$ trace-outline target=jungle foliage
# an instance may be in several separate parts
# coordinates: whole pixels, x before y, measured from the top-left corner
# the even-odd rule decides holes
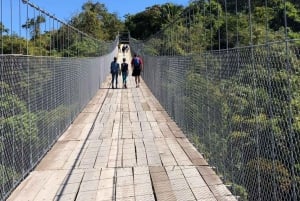
[[[170,78],[169,75],[174,75],[174,69],[164,66],[161,70],[165,75],[161,91],[168,91],[168,101],[175,98],[171,97],[174,87],[184,89],[185,93],[180,99],[184,104],[182,111],[187,111],[183,114],[185,120],[181,125],[194,143],[201,151],[210,164],[218,168],[218,172],[227,183],[231,184],[232,192],[243,200],[300,200],[300,194],[300,132],[300,90],[300,6],[298,1],[287,1],[275,0],[261,1],[257,0],[251,1],[251,8],[249,9],[248,1],[237,1],[197,0],[191,2],[189,7],[183,10],[180,17],[154,35],[148,38],[143,38],[143,32],[141,28],[139,39],[145,39],[143,56],[147,62],[148,55],[163,56],[161,60],[170,61],[184,57],[188,59],[185,70],[181,69],[181,76]],[[169,107],[169,112],[176,120],[176,108]]]
[[[124,29],[123,22],[114,14],[108,12],[104,5],[98,2],[87,1],[82,7],[82,11],[72,17],[68,23],[62,23],[54,29],[45,30],[44,26],[49,24],[49,17],[40,13],[33,18],[29,17],[23,21],[19,28],[25,30],[28,36],[18,35],[15,30],[10,30],[11,27],[0,23],[1,62],[0,77],[0,154],[1,158],[0,173],[0,200],[4,199],[7,193],[11,191],[28,173],[39,161],[70,123],[71,119],[77,115],[80,108],[78,95],[80,80],[75,80],[76,75],[84,74],[86,69],[79,69],[77,64],[72,67],[72,72],[66,67],[70,62],[88,57],[97,57],[108,53],[115,48],[118,31]],[[59,101],[62,95],[66,96],[62,99],[70,100],[67,105]],[[61,91],[67,83],[72,85],[68,91]]]
[[[127,15],[124,23],[116,15],[108,12],[104,5],[98,2],[87,1],[82,7],[81,12],[73,16],[67,24],[83,32],[72,31],[65,23],[57,29],[42,32],[41,27],[47,19],[42,15],[24,21],[22,27],[30,31],[30,40],[15,34],[7,34],[11,31],[0,22],[2,53],[42,56],[65,57],[89,57],[102,55],[109,50],[105,41],[115,40],[118,32],[128,30],[133,38],[145,41],[144,58],[149,55],[176,57],[186,57],[189,61],[185,73],[181,74],[183,81],[177,88],[183,89],[187,92],[181,97],[187,121],[182,125],[190,135],[193,142],[204,153],[207,160],[218,168],[218,173],[223,175],[224,181],[231,184],[233,192],[243,200],[270,200],[292,200],[291,196],[300,201],[300,183],[300,74],[300,4],[298,0],[270,0],[266,1],[252,0],[250,14],[248,1],[195,0],[186,8],[171,3],[149,7],[145,11],[132,15]],[[67,76],[54,68],[48,65],[42,72],[35,68],[35,64],[28,64],[32,67],[30,77],[23,76],[28,72],[23,68],[26,58],[16,59],[13,55],[1,59],[8,67],[5,74],[1,71],[2,81],[0,86],[1,96],[0,108],[2,112],[0,119],[1,136],[0,147],[2,157],[12,159],[0,165],[1,196],[10,188],[26,169],[15,169],[14,163],[24,164],[24,168],[32,166],[32,161],[42,156],[43,152],[32,155],[21,155],[34,150],[40,150],[43,145],[49,143],[41,140],[41,134],[51,136],[54,140],[57,133],[66,123],[64,119],[71,114],[77,114],[76,103],[71,103],[70,108],[48,99],[38,100],[48,102],[49,108],[30,108],[27,103],[37,101],[45,89],[51,88],[55,89],[60,87],[59,83],[55,83],[54,77]],[[171,79],[163,86],[166,91],[173,88]],[[13,149],[12,142],[23,146]],[[249,23],[250,15],[253,27],[250,31]],[[53,125],[60,122],[59,130]],[[50,126],[41,128],[42,123]],[[13,157],[9,157],[12,152],[16,153]],[[170,114],[176,114],[174,109]],[[13,141],[10,139],[13,131]],[[33,81],[28,84],[27,79]],[[171,71],[165,74],[172,75]]]

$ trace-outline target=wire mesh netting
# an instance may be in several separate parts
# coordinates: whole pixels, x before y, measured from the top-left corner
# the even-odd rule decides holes
[[[194,0],[180,17],[160,32],[142,43],[132,39],[130,41],[131,49],[143,57],[145,68],[143,74],[144,79],[156,97],[214,168],[233,193],[241,200],[300,200],[300,161],[299,108],[300,21],[298,1],[288,0],[277,1],[273,0],[258,1],[254,0],[241,1],[235,0]],[[28,173],[38,162],[95,93],[108,73],[108,63],[116,52],[116,42],[105,42],[96,40],[60,20],[27,1],[1,1],[1,23],[0,124],[0,165],[1,199],[5,199],[9,193]],[[19,9],[19,17],[14,17],[15,8]],[[7,4],[11,7],[7,10],[2,8]]]
[[[89,101],[93,97],[108,74],[108,62],[112,56],[103,57],[92,59],[58,58],[25,56],[3,55],[0,57],[1,63],[1,71],[0,76],[1,84],[0,88],[1,92],[0,98],[1,116],[0,126],[1,146],[1,195],[4,196],[13,187],[33,168],[70,124]]]
[[[82,110],[99,89],[109,73],[109,66],[112,59],[117,53],[117,41],[105,42],[94,39],[51,15],[27,1],[1,2],[1,15],[11,20],[5,24],[5,19],[1,25],[0,87],[0,200],[5,200],[9,194],[28,174],[37,164]],[[20,16],[17,20],[13,15],[12,9],[4,10],[4,6],[10,6]],[[9,31],[4,27],[10,27]]]
[[[193,1],[180,17],[160,32],[144,41],[130,40],[131,49],[143,57],[144,63],[143,79],[166,110],[183,130],[209,163],[217,172],[232,192],[240,200],[279,200],[300,200],[300,137],[299,133],[300,89],[300,35],[296,33],[300,26],[291,15],[291,8],[299,9],[299,4],[292,4],[296,1],[237,1],[233,0],[217,1]]]
[[[287,71],[285,60],[282,56],[281,48],[277,48],[277,52],[273,52],[273,61],[277,66],[267,67],[261,55],[268,53],[268,48],[262,46],[252,49],[255,53],[255,64],[248,55],[251,50],[247,48],[225,52],[219,52],[194,56],[180,57],[153,57],[144,55],[145,69],[143,78],[156,97],[168,112],[189,137],[194,144],[203,154],[209,163],[217,168],[217,172],[223,177],[224,181],[231,185],[234,195],[244,196],[245,200],[255,200],[259,196],[265,200],[273,200],[273,195],[278,198],[274,200],[290,200],[295,192],[297,198],[299,186],[297,179],[299,175],[296,170],[299,159],[299,142],[300,138],[297,134],[297,120],[299,109],[296,105],[299,91],[298,75]],[[292,63],[293,68],[300,64]]]

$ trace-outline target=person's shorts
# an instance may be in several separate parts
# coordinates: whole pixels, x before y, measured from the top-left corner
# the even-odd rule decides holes
[[[133,69],[132,76],[140,76],[141,70],[139,69]]]

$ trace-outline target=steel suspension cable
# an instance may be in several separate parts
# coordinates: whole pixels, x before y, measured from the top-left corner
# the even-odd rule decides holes
[[[42,56],[43,55],[42,50],[42,45],[40,35],[41,37],[40,23],[41,22],[37,21],[37,27],[38,25],[37,29],[39,29],[39,36],[38,34],[37,38],[39,45],[40,49],[39,47],[40,51],[40,56]],[[39,19],[40,17],[43,22],[42,18],[44,18],[41,14],[41,11],[38,11],[38,17]]]
[[[257,84],[257,74],[256,67],[254,63],[255,59],[254,54],[253,33],[253,29],[252,14],[251,0],[248,0],[249,23],[250,40],[251,56],[251,62],[250,64],[253,71],[253,80],[254,92],[255,116],[255,133],[256,155],[256,160],[257,176],[257,180],[258,184],[257,188],[258,192],[258,200],[261,201],[262,196],[261,195],[261,183],[260,166],[260,162],[259,164],[260,158],[260,144],[259,146],[260,137],[258,131],[259,130],[258,119],[257,121],[258,115],[257,96],[258,87]]]
[[[230,49],[229,48],[228,35],[228,17],[227,4],[227,0],[224,1],[225,5],[224,4],[225,8],[225,23],[226,31],[225,29],[226,37],[226,50]]]
[[[294,143],[295,135],[293,127],[293,119],[293,111],[291,103],[292,99],[292,94],[291,96],[292,91],[291,80],[292,78],[291,65],[290,63],[291,59],[289,56],[289,41],[288,31],[287,10],[287,0],[283,0],[284,6],[284,20],[285,34],[284,38],[285,42],[285,67],[288,74],[288,81],[287,79],[288,85],[288,131],[290,147],[290,167],[291,171],[292,193],[292,199],[295,201],[297,200],[296,185],[295,163],[295,157],[294,155],[295,151],[295,147]]]
[[[218,26],[218,49],[220,52],[221,48],[221,33],[220,26]],[[220,19],[220,10],[218,7],[218,14],[217,12],[218,16],[217,15],[218,22]],[[220,5],[220,4],[219,0],[217,0],[217,4]]]
[[[210,18],[209,16],[210,22],[210,49],[212,52],[213,48],[213,34],[212,19],[213,19],[212,12],[212,7],[211,0],[209,0],[209,5],[210,11],[209,9],[209,14]]]
[[[29,55],[29,44],[28,33],[28,29],[26,25],[26,35],[25,33],[26,37],[26,55]],[[29,18],[29,7],[27,2],[25,3],[26,5],[26,20],[30,19]]]
[[[269,29],[268,6],[268,0],[265,0],[265,6],[264,4],[265,9],[265,13],[267,13],[265,16],[265,42],[267,50],[267,54],[265,62],[266,63],[267,73],[268,87],[267,85],[268,93],[268,107],[270,115],[270,119],[272,123],[272,121],[274,117],[272,104],[273,96],[271,79],[272,73],[270,62],[270,54],[269,33]],[[278,200],[277,196],[276,183],[276,174],[275,169],[276,167],[275,162],[276,158],[275,153],[276,148],[275,147],[275,134],[273,129],[273,125],[271,123],[271,128],[270,128],[269,132],[271,132],[271,148],[272,168],[272,180],[273,196],[272,194],[273,200]]]
[[[10,0],[10,27],[11,31],[10,33],[11,47],[11,54],[15,53],[13,51],[13,13],[12,15],[13,11],[13,5],[12,0]]]
[[[3,22],[3,0],[0,0],[1,5],[0,6],[1,11],[0,9],[1,15],[0,13],[1,23],[1,56],[3,56],[3,36],[4,26],[2,22]],[[4,144],[4,125],[2,124],[0,124],[0,134],[1,144]],[[0,159],[1,164],[4,164],[5,159],[4,158],[4,147],[2,146],[0,146],[1,159]],[[5,186],[4,179],[3,179],[1,183],[1,198],[5,193]],[[3,75],[4,71],[4,62],[0,62],[1,70],[1,75]],[[2,103],[4,96],[4,90],[1,90],[1,95],[0,100]],[[0,76],[1,80],[0,81],[1,86],[4,86],[4,81],[2,76]],[[1,177],[3,178],[5,178],[5,171],[1,171]],[[1,107],[0,115],[1,113],[1,116],[4,116],[4,111]],[[0,167],[3,168],[4,170],[4,167]]]
[[[235,8],[236,22],[236,45],[238,48],[240,44],[239,43],[239,19],[238,4],[238,0],[235,0]],[[239,61],[238,64],[239,66]]]
[[[18,11],[19,15],[18,23],[19,29],[19,34],[21,37],[21,0],[19,0],[19,5],[18,3],[19,7],[19,13]],[[19,45],[19,53],[22,54],[23,54],[21,42]]]
[[[1,17],[0,15],[1,21],[1,34],[0,32],[1,36],[1,53],[3,56],[3,53],[4,49],[3,51],[4,46],[3,37],[4,39],[3,34],[4,30],[5,32],[4,28],[3,19],[3,0],[0,1],[1,5],[0,4],[1,8],[0,7],[1,11]]]

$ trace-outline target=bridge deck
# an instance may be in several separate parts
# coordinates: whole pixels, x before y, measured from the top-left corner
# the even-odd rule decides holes
[[[71,200],[81,201],[96,200],[148,201],[156,200],[169,201],[180,200],[186,201],[199,200],[236,200],[231,194],[219,178],[168,115],[143,82],[139,88],[135,88],[134,79],[129,75],[129,89],[108,89],[109,78],[103,87],[69,128],[60,138],[51,150],[31,174],[17,187],[7,200],[22,201],[58,200],[62,201]]]

